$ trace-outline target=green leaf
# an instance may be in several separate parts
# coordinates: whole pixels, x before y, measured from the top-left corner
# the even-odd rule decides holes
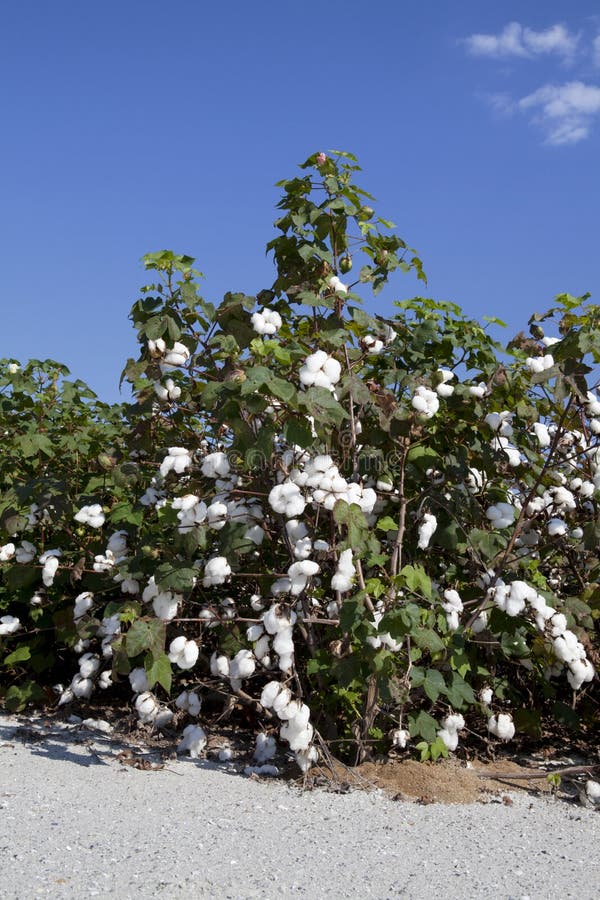
[[[31,657],[30,647],[26,645],[22,645],[6,656],[3,662],[4,665],[8,666],[12,664],[29,660]]]
[[[172,682],[172,670],[171,663],[167,655],[163,652],[157,656],[151,653],[147,654],[144,664],[150,691],[156,683],[160,684],[169,695]]]
[[[386,532],[393,531],[397,531],[398,527],[397,523],[389,516],[386,516],[377,521],[376,528]]]
[[[440,694],[445,693],[446,687],[445,681],[443,675],[437,669],[427,669],[423,684],[423,689],[432,702],[436,702]]]
[[[431,628],[419,628],[412,632],[412,637],[415,644],[422,650],[427,650],[431,653],[435,653],[443,651],[445,649],[445,645],[438,635]]]
[[[286,442],[292,445],[297,445],[304,449],[311,446],[313,442],[312,432],[309,423],[298,419],[292,418],[287,421],[284,431]]]
[[[438,728],[438,724],[434,718],[424,711],[422,709],[415,717],[412,713],[408,718],[409,724],[409,730],[411,737],[421,737],[429,743],[435,741]]]
[[[406,586],[409,590],[415,593],[421,594],[428,599],[432,599],[432,585],[430,577],[426,573],[423,567],[419,565],[405,565],[399,574],[404,578]]]
[[[128,656],[133,657],[137,656],[144,651],[148,650],[152,651],[155,656],[159,656],[164,649],[166,633],[166,623],[158,619],[138,619],[130,628],[125,637],[125,645]]]

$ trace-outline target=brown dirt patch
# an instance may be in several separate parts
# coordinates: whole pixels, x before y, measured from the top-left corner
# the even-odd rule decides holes
[[[457,760],[448,759],[435,762],[419,762],[415,760],[368,762],[356,768],[347,769],[336,763],[334,780],[348,783],[354,787],[379,787],[395,799],[416,801],[427,804],[436,802],[453,803],[486,802],[494,798],[501,799],[510,804],[508,792],[521,791],[550,794],[551,788],[544,774],[536,767],[528,767],[506,760],[492,763],[475,760],[468,765]],[[327,776],[327,771],[323,768],[321,774]],[[328,778],[333,779],[330,771]]]

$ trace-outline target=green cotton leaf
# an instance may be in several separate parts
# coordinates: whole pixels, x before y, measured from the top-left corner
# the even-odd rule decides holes
[[[418,565],[405,565],[401,571],[400,574],[404,579],[407,588],[412,592],[420,594],[424,596],[428,599],[432,599],[432,585],[430,577],[426,573],[422,566]]]
[[[150,317],[143,327],[143,332],[149,340],[156,340],[163,337],[166,327],[165,317],[158,315]]]
[[[530,652],[524,634],[518,631],[513,634],[504,632],[501,636],[500,641],[500,645],[504,654],[508,657],[525,658],[529,656]]]
[[[446,695],[451,706],[456,709],[460,709],[476,702],[475,696],[471,687],[458,672],[454,671],[451,675],[450,685],[446,689]]]
[[[156,683],[160,684],[169,695],[172,682],[172,670],[171,663],[167,655],[164,652],[155,657],[152,653],[147,654],[144,665],[150,691]]]
[[[125,648],[129,657],[133,657],[137,656],[144,651],[149,650],[153,652],[155,656],[159,656],[164,649],[166,633],[166,623],[158,619],[138,619],[131,627],[125,636]]]
[[[304,449],[310,447],[313,441],[312,432],[311,428],[308,422],[295,419],[289,419],[285,426],[284,433],[286,441],[291,445],[297,445]]]
[[[443,675],[437,669],[428,669],[423,682],[423,689],[432,702],[436,702],[440,694],[446,693],[446,685]]]
[[[272,341],[273,345],[272,350],[274,358],[281,364],[285,366],[291,365],[292,360],[290,352],[285,348],[281,346],[277,341]]]
[[[385,516],[378,521],[376,525],[377,529],[387,532],[392,531],[397,531],[398,527],[397,523],[389,516]]]
[[[312,386],[301,396],[303,404],[310,415],[312,415],[317,423],[328,423],[329,426],[333,425],[338,426],[350,416],[342,405],[335,400],[331,392],[325,388]]]
[[[438,728],[438,724],[434,718],[424,711],[420,711],[417,716],[409,715],[408,719],[409,725],[409,731],[412,738],[417,737],[421,737],[429,743],[435,741]]]
[[[38,704],[47,699],[44,691],[38,684],[32,681],[27,681],[17,685],[12,685],[7,691],[4,697],[4,706],[8,712],[19,712],[26,708],[29,704]]]
[[[340,628],[345,632],[351,632],[356,624],[362,622],[364,615],[364,606],[361,600],[351,599],[343,601],[340,613]]]
[[[407,462],[415,464],[421,470],[425,471],[431,468],[439,468],[442,462],[440,456],[431,448],[421,444],[411,448],[408,454]]]
[[[19,662],[23,662],[31,659],[30,647],[27,645],[22,645],[6,656],[3,662],[4,665],[8,666]]]
[[[411,636],[415,644],[422,650],[427,650],[431,653],[435,653],[443,651],[446,647],[440,637],[432,629],[426,628],[420,628],[413,631]]]
[[[275,376],[270,379],[268,384],[268,388],[275,396],[277,398],[285,402],[289,402],[295,397],[297,392],[295,386],[290,382]]]
[[[182,592],[191,590],[198,575],[198,569],[185,566],[175,567],[170,561],[159,566],[155,572],[155,581],[160,590],[170,590],[176,592]]]

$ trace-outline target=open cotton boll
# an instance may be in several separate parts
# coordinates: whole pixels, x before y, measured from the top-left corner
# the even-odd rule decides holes
[[[298,729],[297,722],[297,716],[295,718],[283,724],[280,729],[280,735],[281,739],[287,741],[292,751],[304,751],[308,749],[311,743],[314,732],[312,725],[310,723],[303,727]]]
[[[292,692],[287,688],[283,688],[278,684],[280,689],[273,699],[270,705],[277,715],[288,706],[292,699]],[[265,705],[262,701],[262,694],[261,697],[261,705]],[[273,684],[277,682],[271,682],[268,684]]]
[[[419,536],[418,543],[418,547],[423,550],[428,548],[431,539],[437,528],[437,520],[435,516],[426,512],[424,515],[418,531]]]
[[[262,764],[273,758],[276,755],[277,747],[274,737],[263,732],[261,732],[256,737],[256,744],[253,757],[259,764]]]
[[[567,524],[561,517],[553,517],[548,521],[547,530],[550,537],[566,535],[568,528]]]
[[[80,699],[89,699],[93,692],[93,681],[90,677],[86,677],[80,673],[77,673],[73,678],[70,685],[70,690],[74,696]]]
[[[385,346],[383,341],[374,337],[373,335],[368,334],[363,337],[362,342],[365,348],[369,353],[373,354],[377,354],[381,352]]]
[[[459,626],[459,615],[463,610],[463,604],[461,598],[456,590],[449,589],[444,591],[444,597],[446,602],[441,605],[446,613],[447,624],[449,628],[453,630],[457,630]]]
[[[521,465],[521,456],[519,450],[508,443],[508,438],[504,437],[497,437],[492,440],[491,445],[492,449],[498,452],[503,452],[507,458],[509,465],[515,468]]]
[[[277,485],[271,489],[268,499],[270,505],[274,512],[282,514],[289,518],[293,518],[303,513],[305,509],[306,504],[298,485],[291,482],[285,482],[285,483]]]
[[[111,687],[113,683],[112,680],[112,670],[105,670],[100,673],[98,680],[98,684],[99,688],[105,690]]]
[[[23,564],[29,563],[34,559],[37,552],[35,545],[28,541],[23,540],[15,552],[15,558],[18,563]],[[2,548],[0,548],[0,562],[2,559]]]
[[[531,374],[539,374],[546,372],[554,366],[554,360],[552,354],[547,354],[540,357],[530,357],[526,359],[525,363]]]
[[[476,385],[470,386],[468,390],[470,395],[478,399],[483,398],[487,392],[487,386],[485,382],[481,382]]]
[[[435,389],[438,396],[445,398],[451,396],[454,392],[454,386],[450,385],[448,382],[455,378],[455,374],[449,370],[441,368],[437,370],[437,375],[442,381],[438,384],[437,384]]]
[[[180,595],[175,595],[168,591],[158,593],[152,602],[152,606],[155,614],[158,618],[164,621],[169,621],[177,615],[178,603],[183,597]]]
[[[96,655],[92,653],[86,653],[79,658],[79,665],[80,673],[83,678],[90,678],[97,673],[100,667],[100,658]]]
[[[168,656],[169,660],[183,670],[191,669],[196,664],[199,654],[199,648],[196,642],[192,640],[188,640],[185,636],[179,636],[171,641],[169,648]]]
[[[191,716],[197,716],[201,709],[201,699],[198,694],[192,691],[184,691],[179,694],[175,701],[177,707],[188,713]]]
[[[488,721],[488,731],[504,741],[509,741],[515,736],[515,727],[512,718],[509,714],[500,714],[497,716],[492,715]]]
[[[297,596],[305,589],[309,579],[320,571],[320,567],[317,563],[310,560],[304,560],[292,564],[288,570],[288,575],[290,579],[290,590],[293,596]]]
[[[592,681],[595,675],[595,671],[594,667],[590,661],[584,658],[568,661],[569,670],[567,673],[567,679],[573,690],[579,690],[584,683]]]
[[[493,692],[491,688],[485,688],[480,691],[479,696],[480,701],[483,705],[488,706],[491,704],[493,697]]]
[[[551,443],[551,439],[548,427],[543,423],[537,422],[533,424],[532,428],[541,448],[549,447]]]
[[[207,563],[204,570],[204,574],[202,582],[204,587],[223,584],[231,574],[231,569],[225,557],[220,556],[211,558]]]
[[[266,306],[261,312],[256,312],[252,315],[251,320],[253,329],[259,334],[264,334],[271,335],[276,333],[282,326],[282,321],[281,317],[277,311],[268,309]]]
[[[201,470],[203,475],[210,478],[226,478],[229,474],[231,469],[229,461],[226,454],[220,450],[206,455],[202,461]]]
[[[348,548],[340,553],[336,571],[332,578],[331,583],[332,590],[336,591],[345,592],[350,590],[352,586],[356,572],[353,562],[352,548]]]
[[[410,740],[410,735],[408,731],[404,729],[395,729],[391,735],[392,745],[401,749],[405,749],[409,740]]]
[[[177,400],[181,394],[181,388],[174,383],[173,379],[167,378],[165,381],[164,385],[159,382],[154,382],[154,389],[159,399],[165,402],[172,402]]]
[[[164,345],[164,341],[160,339],[156,342],[158,346],[159,340],[163,345],[163,349],[162,354],[164,358],[159,364],[162,373],[169,372],[178,367],[184,366],[187,361],[190,357],[190,352],[184,344],[178,341],[174,342],[172,348],[168,349]]]
[[[500,502],[489,507],[486,511],[486,516],[490,521],[493,528],[498,529],[502,529],[510,526],[514,522],[516,509],[511,504],[504,502]]]
[[[232,681],[241,681],[249,677],[254,673],[256,666],[256,662],[252,651],[245,649],[241,649],[231,661],[229,667],[229,676]]]
[[[230,662],[227,656],[219,654],[215,651],[211,656],[210,661],[210,670],[212,675],[218,677],[228,677],[229,675]]]
[[[585,788],[586,794],[589,800],[596,804],[600,803],[600,783],[592,779],[588,779],[586,783]]]
[[[135,667],[129,674],[129,679],[133,692],[138,694],[146,692],[149,690],[149,685],[145,669],[142,667]]]
[[[272,635],[284,630],[288,629],[295,624],[297,618],[296,613],[283,607],[278,604],[274,604],[270,609],[264,612],[262,616],[262,621],[267,632]]]
[[[179,447],[171,447],[160,466],[160,474],[164,479],[172,470],[179,475],[192,464],[191,454],[187,449]]]
[[[0,617],[0,636],[4,636],[15,633],[21,626],[19,618],[11,615],[5,615]]]
[[[93,593],[89,592],[84,592],[78,595],[75,599],[73,614],[74,621],[76,622],[82,618],[93,606]]]
[[[177,753],[189,752],[190,757],[194,759],[198,758],[200,754],[205,748],[207,741],[207,736],[203,729],[198,725],[190,724],[183,729],[183,738],[177,746]]]
[[[75,514],[74,519],[80,523],[88,525],[93,528],[101,528],[105,521],[105,517],[100,504],[94,504],[89,506],[84,506]]]
[[[295,756],[296,762],[303,774],[306,774],[312,765],[318,761],[319,755],[317,749],[313,744],[305,750],[296,751]]]
[[[138,695],[135,701],[135,708],[139,719],[142,724],[150,724],[154,722],[159,709],[159,704],[156,698],[149,690]]]
[[[417,387],[411,402],[414,409],[421,415],[428,419],[433,417],[439,411],[439,399],[436,393],[422,385]]]
[[[338,276],[335,275],[329,278],[328,283],[329,287],[334,291],[344,293],[344,294],[348,292],[348,286],[343,283]]]
[[[4,545],[0,547],[0,562],[5,562],[10,560],[14,556],[16,551],[15,544],[11,542]]]
[[[484,419],[485,423],[487,423],[492,430],[502,436],[509,437],[513,434],[512,419],[512,412],[505,410],[501,412],[492,412],[487,414]]]
[[[59,549],[52,549],[47,551],[46,551],[38,558],[43,567],[42,574],[42,579],[45,586],[48,587],[53,584],[54,578],[59,566],[59,558],[63,552]]]
[[[315,386],[333,390],[334,385],[338,382],[341,376],[341,365],[336,359],[330,356],[325,351],[319,350],[305,358],[304,365],[300,368],[299,375],[299,379],[302,385],[306,387]]]
[[[270,643],[269,635],[265,634],[259,638],[254,647],[254,654],[257,660],[261,662],[269,657]]]
[[[442,722],[442,728],[437,733],[437,737],[441,739],[450,751],[455,751],[458,745],[459,737],[459,731],[465,727],[465,722],[463,716],[459,714],[449,714]]]
[[[273,649],[280,657],[294,654],[294,645],[291,626],[278,632],[273,641]]]
[[[266,710],[272,707],[276,699],[283,690],[281,683],[276,681],[270,681],[265,686],[262,691],[260,699],[260,703]],[[289,698],[284,699],[284,706],[288,703],[291,698],[291,694],[288,690]]]

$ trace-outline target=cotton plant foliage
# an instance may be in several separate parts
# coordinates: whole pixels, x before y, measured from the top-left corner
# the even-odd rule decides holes
[[[0,700],[11,711],[42,703],[70,704],[125,691],[140,722],[149,728],[178,727],[180,752],[196,757],[206,748],[210,704],[230,695],[256,718],[255,772],[274,774],[277,746],[292,754],[306,772],[329,739],[337,752],[358,760],[371,748],[436,757],[457,750],[469,732],[491,742],[508,742],[551,723],[586,732],[597,708],[599,576],[600,402],[595,382],[600,353],[599,307],[565,294],[505,347],[455,305],[421,297],[396,302],[393,314],[366,313],[360,301],[380,292],[397,271],[425,279],[419,258],[371,206],[372,198],[353,183],[358,167],[351,154],[318,152],[301,165],[299,175],[283,182],[275,235],[267,246],[275,265],[274,283],[254,296],[230,292],[216,305],[202,298],[193,258],[162,250],[143,259],[150,278],[130,311],[140,353],[126,363],[122,377],[133,386],[133,402],[109,407],[53,360],[0,363],[0,418],[7,439],[0,463]]]

